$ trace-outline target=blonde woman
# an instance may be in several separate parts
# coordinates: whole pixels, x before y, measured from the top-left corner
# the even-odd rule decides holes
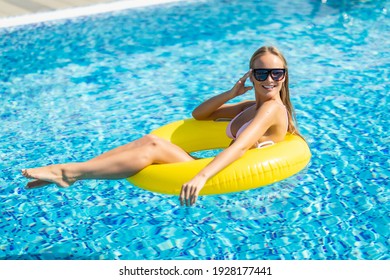
[[[289,94],[287,62],[282,54],[274,47],[261,47],[253,55],[250,61],[250,70],[236,82],[233,88],[202,103],[191,113],[196,120],[215,120],[221,118],[231,118],[226,133],[232,140],[230,146],[217,155],[210,163],[188,182],[183,182],[180,197],[180,204],[190,206],[196,202],[200,191],[208,180],[234,161],[238,159],[249,149],[260,148],[283,140],[287,132],[300,135],[294,125],[294,114]],[[137,140],[114,149],[88,161],[83,162],[59,164],[36,168],[22,170],[22,175],[33,180],[26,185],[29,190],[53,183],[61,187],[68,187],[79,180],[94,179],[120,179],[130,177],[151,164],[158,164],[191,161],[195,159],[181,148],[159,137],[149,134]],[[229,101],[245,93],[254,88],[254,100],[243,101],[235,104],[225,104]],[[245,82],[249,79],[253,86],[245,86]]]

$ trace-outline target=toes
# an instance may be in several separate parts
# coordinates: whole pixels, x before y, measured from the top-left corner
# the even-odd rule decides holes
[[[22,169],[22,175],[27,178],[32,178],[32,176],[28,173],[27,169]]]

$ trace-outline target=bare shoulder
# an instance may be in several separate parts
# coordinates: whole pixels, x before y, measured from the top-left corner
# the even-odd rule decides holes
[[[269,100],[265,102],[260,106],[259,110],[260,109],[264,108],[271,109],[282,108],[280,107],[284,105],[282,105],[275,100]]]
[[[283,105],[274,100],[269,100],[265,102],[257,109],[257,115],[269,115],[274,116],[280,114],[283,110],[284,112]]]

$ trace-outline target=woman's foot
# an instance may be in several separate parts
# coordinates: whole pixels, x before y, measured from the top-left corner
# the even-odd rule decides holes
[[[45,167],[36,168],[30,169],[23,169],[21,174],[27,178],[34,179],[38,179],[31,182],[26,186],[29,188],[35,188],[44,186],[48,184],[53,183],[61,187],[68,187],[74,183],[76,179],[68,176],[66,170],[66,164],[60,164],[56,165],[52,165]]]

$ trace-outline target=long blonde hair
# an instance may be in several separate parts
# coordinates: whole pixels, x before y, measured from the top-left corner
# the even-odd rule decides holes
[[[288,114],[288,130],[291,134],[295,134],[303,138],[303,137],[299,132],[295,124],[296,120],[295,112],[292,104],[290,100],[290,96],[288,82],[289,82],[288,67],[287,62],[285,58],[281,52],[275,47],[271,46],[263,46],[254,52],[250,60],[249,68],[253,69],[254,62],[257,58],[269,53],[279,57],[282,61],[286,70],[285,80],[280,91],[280,95],[281,99],[287,110]]]

